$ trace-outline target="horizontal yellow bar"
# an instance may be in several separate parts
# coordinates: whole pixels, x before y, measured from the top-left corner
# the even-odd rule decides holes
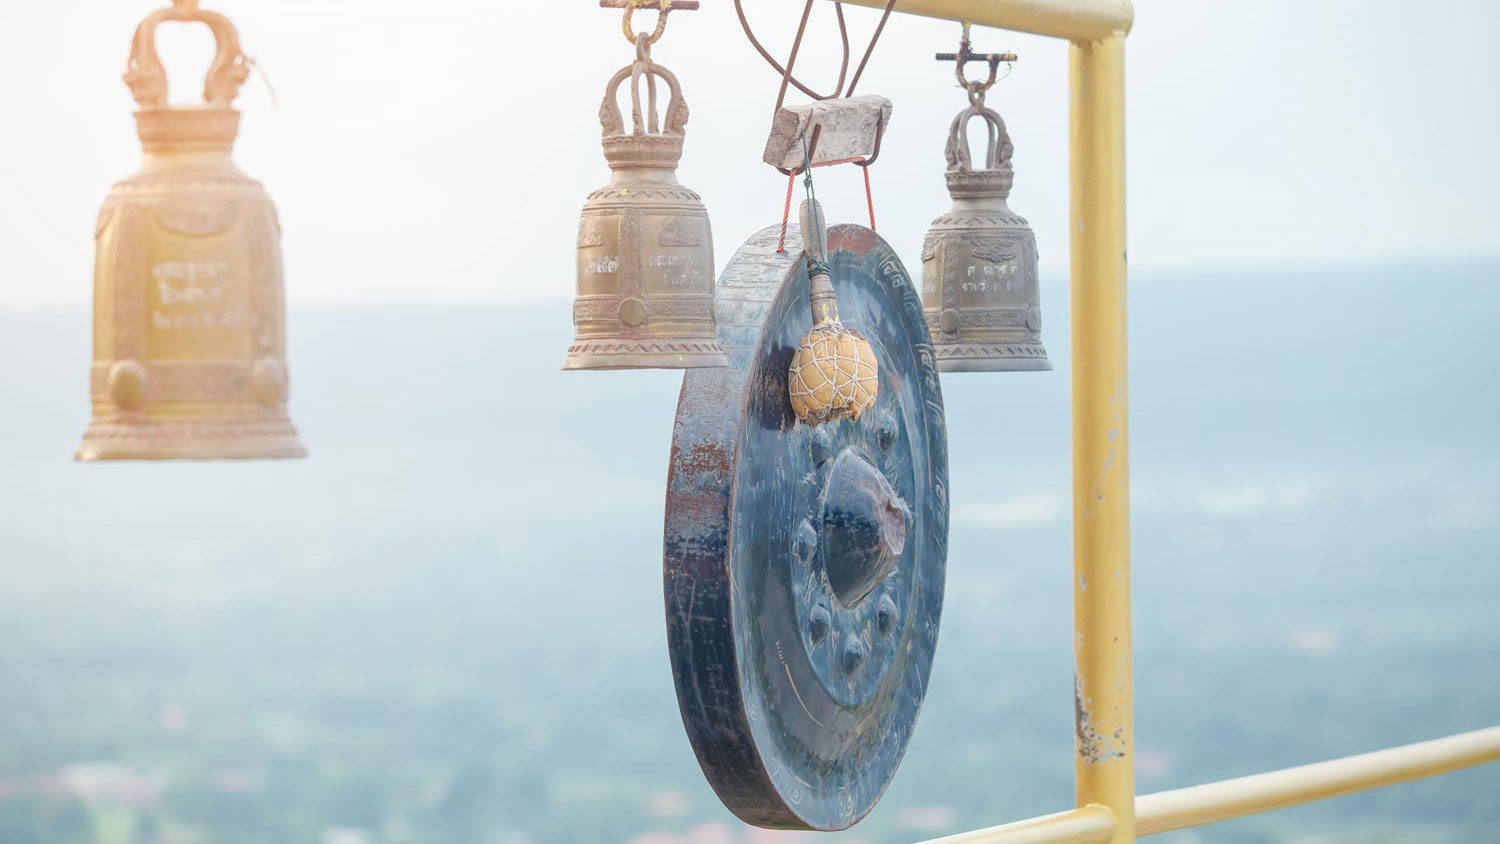
[[[1094,41],[1116,34],[1128,33],[1133,23],[1134,12],[1131,0],[897,0],[895,11],[1078,41]],[[850,3],[884,9],[887,0],[843,0]]]
[[[1500,726],[1439,739],[1313,764],[1138,797],[1136,803],[1137,828],[1140,835],[1170,831],[1329,798],[1444,773],[1500,759]]]
[[[1105,806],[1091,805],[1086,807],[996,827],[964,833],[930,841],[925,844],[1106,844],[1114,834],[1116,823],[1113,813]]]
[[[1409,781],[1500,760],[1500,726],[1334,760],[1138,797],[1134,805],[1139,836],[1196,826]],[[932,840],[924,844],[1105,844],[1114,834],[1117,820],[1107,806],[1092,805],[1078,809]]]

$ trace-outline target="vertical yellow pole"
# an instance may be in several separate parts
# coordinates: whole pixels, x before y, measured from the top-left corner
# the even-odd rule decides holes
[[[1130,630],[1124,138],[1124,35],[1119,34],[1096,41],[1073,43],[1070,49],[1071,111],[1072,370],[1076,707],[1075,781],[1077,806],[1104,805],[1114,812],[1118,825],[1111,844],[1135,842],[1133,704]]]

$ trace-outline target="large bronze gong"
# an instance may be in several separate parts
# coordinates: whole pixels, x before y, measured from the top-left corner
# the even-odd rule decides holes
[[[879,398],[863,416],[811,427],[796,420],[786,392],[789,362],[811,325],[808,273],[795,228],[782,255],[775,252],[780,227],[764,229],[741,247],[718,281],[716,303],[720,339],[729,356],[729,368],[690,370],[684,377],[672,449],[665,522],[664,579],[670,652],[681,712],[700,764],[724,804],[747,823],[768,827],[837,830],[853,825],[874,807],[902,758],[926,690],[942,604],[948,524],[946,433],[937,369],[918,291],[892,249],[870,229],[846,224],[829,229],[829,259],[842,321],[870,341],[879,359]]]

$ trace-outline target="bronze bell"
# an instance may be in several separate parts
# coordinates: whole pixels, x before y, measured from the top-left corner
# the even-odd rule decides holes
[[[959,82],[967,89],[971,105],[953,119],[947,143],[947,183],[954,207],[934,220],[924,242],[922,298],[940,370],[952,372],[1052,370],[1042,341],[1037,249],[1034,235],[1026,220],[1009,209],[1007,202],[1013,183],[1012,145],[1002,118],[984,104],[985,93],[995,82],[999,62],[1015,60],[1013,55],[976,55],[969,52],[966,38],[957,54],[939,54],[939,59],[957,60]],[[985,121],[988,139],[984,169],[973,168],[967,135],[968,121],[977,117]],[[989,61],[990,74],[987,82],[968,81],[963,74],[965,61]]]
[[[630,21],[635,3],[625,0],[624,31],[636,48],[636,60],[615,74],[607,86],[599,116],[603,127],[603,150],[613,174],[608,185],[590,194],[581,212],[578,233],[577,293],[572,314],[577,333],[563,364],[564,370],[591,369],[684,368],[728,365],[726,356],[718,342],[713,307],[713,258],[710,220],[699,195],[678,183],[675,170],[682,153],[688,110],[675,75],[650,59],[650,48],[661,35],[671,6],[663,4],[654,33],[634,33]],[[619,88],[629,78],[633,128],[626,130],[617,100]],[[669,94],[663,126],[657,115],[657,80],[665,83]],[[647,101],[643,112],[641,89],[644,82]]]
[[[78,460],[258,458],[302,457],[306,452],[287,415],[283,282],[278,219],[266,190],[240,172],[230,157],[240,115],[231,105],[250,70],[235,29],[225,16],[198,8],[197,0],[173,0],[173,7],[154,12],[137,27],[125,79],[140,107],[135,116],[145,158],[139,172],[113,187],[97,220],[91,423],[76,454]],[[217,41],[201,105],[168,106],[165,73],[155,47],[155,29],[163,21],[204,22]]]

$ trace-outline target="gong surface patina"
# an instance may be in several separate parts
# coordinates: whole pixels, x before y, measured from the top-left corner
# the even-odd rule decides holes
[[[666,512],[664,571],[669,644],[682,716],[702,768],[723,802],[745,822],[770,827],[830,830],[850,827],[874,807],[900,763],[925,693],[942,604],[948,524],[946,433],[936,364],[917,289],[890,247],[870,229],[839,225],[829,231],[829,261],[843,322],[868,338],[880,360],[878,401],[862,417],[810,426],[796,420],[787,395],[788,363],[811,324],[806,266],[794,228],[784,254],[775,253],[779,227],[764,229],[742,247],[719,280],[716,309],[729,368],[692,370],[685,375],[674,435]]]

